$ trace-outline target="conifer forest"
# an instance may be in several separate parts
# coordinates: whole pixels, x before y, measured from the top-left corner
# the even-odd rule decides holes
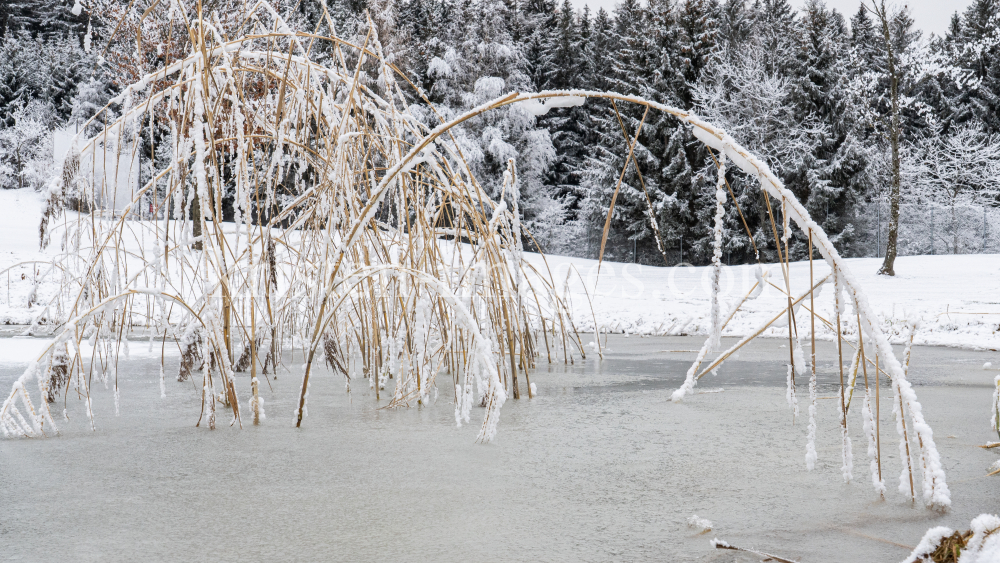
[[[887,14],[886,29],[870,8],[842,14],[815,0],[796,10],[785,0],[624,0],[610,13],[547,0],[331,0],[324,5],[312,0],[280,0],[273,3],[292,28],[323,36],[331,33],[359,45],[365,42],[370,17],[385,57],[414,83],[404,93],[418,118],[431,125],[503,93],[571,89],[618,92],[692,111],[758,152],[828,234],[842,256],[883,256],[888,235],[892,185],[893,78],[898,84],[899,254],[995,253],[1000,247],[1000,218],[997,214],[1000,136],[1000,2],[981,0],[954,14],[944,37],[921,32],[903,6]],[[518,157],[521,219],[545,252],[596,258],[616,181],[635,131],[634,162],[623,175],[606,242],[607,258],[648,264],[709,263],[715,176],[712,158],[675,117],[651,114],[644,122],[642,109],[598,100],[537,115],[513,110],[462,124],[454,135],[472,169],[491,197],[499,194],[508,158]],[[170,2],[94,0],[77,11],[69,0],[5,0],[0,7],[0,121],[0,187],[43,186],[51,158],[51,131],[80,125],[137,78],[166,66],[186,49],[184,33],[170,23]],[[767,239],[766,207],[752,182],[735,170],[729,180],[754,238]],[[754,249],[735,209],[727,210],[724,261],[729,264],[753,262]],[[218,14],[222,28],[237,26],[243,1],[201,0],[205,12]],[[140,183],[157,168],[157,154],[139,146]],[[336,54],[328,42],[316,41],[309,56],[320,63]],[[805,241],[796,235],[790,252],[794,259],[804,256]],[[370,64],[361,71],[374,86],[380,79]],[[142,137],[147,144],[169,133],[155,129]],[[122,107],[114,103],[101,117],[110,120]],[[777,256],[773,245],[758,248],[770,260]],[[423,96],[435,107],[437,116],[420,103]]]

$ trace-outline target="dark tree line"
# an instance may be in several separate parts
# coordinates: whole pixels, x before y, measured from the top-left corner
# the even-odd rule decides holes
[[[382,51],[415,83],[412,112],[431,125],[437,119],[419,100],[425,95],[445,118],[505,92],[556,89],[608,90],[635,95],[700,114],[765,159],[846,256],[875,255],[884,244],[886,187],[890,181],[889,147],[891,102],[887,50],[880,23],[865,8],[844,15],[814,0],[798,11],[785,0],[622,0],[613,12],[580,10],[565,0],[327,0],[328,21],[318,0],[281,0],[274,3],[298,28],[328,34],[331,19],[339,36],[363,43],[371,17]],[[584,106],[555,109],[538,118],[514,106],[466,123],[455,137],[478,178],[489,189],[498,190],[508,157],[518,161],[523,219],[547,251],[595,257],[613,193],[622,179],[611,222],[607,258],[657,264],[685,261],[703,265],[709,260],[715,177],[712,155],[676,119],[632,105],[590,99]],[[942,148],[969,135],[1000,145],[1000,0],[976,0],[965,12],[955,14],[944,37],[922,35],[905,10],[891,14],[890,31],[900,96],[903,220],[900,252],[986,251],[994,218],[997,180],[984,171],[964,203],[940,195],[949,178],[929,172]],[[84,51],[83,34],[102,49],[111,27],[96,14],[72,15],[70,1],[0,1],[3,42],[0,60],[0,117],[9,130],[31,101],[48,107],[46,127],[60,127],[99,105],[122,86],[121,70]],[[724,257],[731,263],[755,261],[755,247],[765,261],[777,258],[768,207],[755,180],[731,169],[728,178],[739,207],[727,205]],[[953,218],[956,205],[980,206],[982,245],[945,238],[969,227],[955,218],[937,246],[925,225],[950,201]],[[792,258],[805,256],[805,241],[792,233]],[[320,58],[332,55],[328,44],[317,44],[311,55]],[[626,167],[629,143],[638,130],[633,163]],[[163,63],[154,58],[138,62],[147,73]],[[372,84],[380,87],[378,70],[366,67]],[[134,10],[144,11],[150,0],[137,0]]]

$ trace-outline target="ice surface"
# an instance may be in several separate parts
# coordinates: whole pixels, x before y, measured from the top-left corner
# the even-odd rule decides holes
[[[604,360],[546,367],[530,374],[539,394],[534,400],[507,401],[499,441],[487,446],[472,444],[476,429],[454,428],[453,390],[443,387],[436,403],[412,409],[379,410],[365,384],[346,396],[341,378],[320,370],[313,381],[310,426],[297,430],[287,423],[300,383],[283,370],[276,381],[261,382],[261,394],[277,415],[258,427],[195,429],[201,401],[193,383],[168,380],[166,398],[160,398],[158,359],[139,357],[140,345],[119,371],[121,417],[113,417],[113,391],[94,385],[97,432],[90,431],[82,403],[71,395],[61,437],[41,440],[0,440],[3,555],[30,561],[187,560],[202,557],[208,545],[215,561],[284,560],[291,553],[304,560],[595,561],[620,560],[733,561],[733,552],[719,553],[686,525],[692,513],[711,517],[714,533],[730,542],[809,562],[900,561],[911,551],[881,540],[915,547],[928,528],[941,525],[964,530],[976,515],[996,510],[1000,479],[981,477],[996,453],[975,447],[995,435],[983,421],[992,394],[992,377],[978,369],[990,354],[915,346],[911,370],[950,477],[953,507],[943,515],[892,493],[882,502],[865,479],[846,486],[840,478],[839,409],[831,398],[837,390],[835,344],[818,343],[817,467],[810,473],[801,461],[806,425],[792,426],[784,395],[788,340],[757,340],[704,386],[725,386],[726,393],[697,394],[676,405],[668,397],[679,384],[703,339],[690,337],[624,338],[611,336]],[[891,389],[882,388],[883,470],[899,468],[891,422]],[[8,389],[24,365],[0,362],[0,388]],[[850,427],[857,448],[867,443],[860,423]],[[178,357],[169,356],[164,371],[176,374]],[[237,374],[241,390],[248,388],[249,374]]]

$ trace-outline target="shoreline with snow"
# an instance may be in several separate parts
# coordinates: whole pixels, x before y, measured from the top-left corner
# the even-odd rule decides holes
[[[908,322],[918,322],[914,344],[994,351],[1000,348],[1000,255],[952,255],[944,256],[908,256],[896,258],[897,277],[877,276],[882,258],[852,258],[844,261],[860,284],[892,344],[901,344],[908,336]],[[710,323],[710,267],[676,266],[670,268],[606,262],[598,269],[596,260],[550,256],[546,258],[557,280],[563,280],[570,271],[570,288],[578,330],[592,333],[595,319],[601,332],[649,335],[708,335]],[[746,301],[721,334],[740,337],[754,331],[786,308],[787,300],[780,264],[764,264],[770,279],[758,298]],[[749,292],[754,285],[756,265],[724,266],[721,281],[721,310],[727,312]],[[796,298],[809,292],[809,262],[791,262],[790,281],[792,295]],[[831,321],[835,318],[831,282],[814,291],[817,314]],[[779,319],[760,336],[787,338],[787,321]],[[801,336],[809,335],[809,310],[799,307],[796,318]],[[857,334],[854,309],[849,307],[842,319],[845,334]],[[828,266],[821,260],[814,260],[814,283],[830,273]],[[834,332],[817,320],[816,339],[834,339]],[[587,294],[593,297],[593,315],[586,304]],[[528,255],[528,259],[540,265],[541,257]],[[808,308],[808,295],[801,303]]]
[[[881,258],[851,258],[844,261],[859,282],[891,343],[901,343],[908,335],[908,322],[920,322],[914,338],[914,344],[981,350],[1000,350],[1000,254],[903,256],[896,259],[897,277],[876,276]],[[604,261],[598,274],[597,260],[525,253],[526,259],[542,272],[547,267],[556,281],[559,293],[569,299],[574,312],[574,322],[585,344],[596,328],[599,332],[647,335],[707,335],[710,323],[710,267],[680,266],[662,267]],[[45,272],[44,264],[60,251],[55,241],[44,251],[38,250],[38,225],[41,217],[42,195],[29,189],[0,191],[0,325],[8,329],[34,324],[43,310],[40,302],[53,282],[33,283]],[[769,282],[757,298],[746,301],[721,334],[740,337],[752,332],[784,309],[787,303],[781,269],[776,263],[762,266],[770,271]],[[721,310],[728,311],[750,291],[756,280],[756,265],[723,266],[721,281]],[[809,262],[792,262],[790,269],[790,287],[796,298],[809,290]],[[833,319],[832,291],[825,286],[814,293],[818,316]],[[781,319],[761,334],[765,337],[787,337],[787,323]],[[809,312],[800,308],[796,313],[800,335],[809,334]],[[824,260],[815,259],[813,279],[817,282],[830,271]],[[817,321],[816,339],[834,339],[834,331]],[[845,334],[857,333],[850,307],[843,320]],[[808,306],[808,296],[801,304]]]

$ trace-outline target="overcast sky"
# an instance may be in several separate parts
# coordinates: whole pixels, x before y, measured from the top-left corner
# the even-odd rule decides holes
[[[888,0],[886,4],[906,5],[910,8],[916,27],[924,31],[926,36],[932,32],[942,36],[946,31],[952,15],[955,11],[962,12],[971,4],[973,0],[920,0],[898,1]],[[856,13],[860,4],[859,0],[826,0],[827,7],[836,9],[849,18]],[[806,4],[806,0],[790,0],[793,5],[800,7]],[[867,4],[871,5],[871,0],[866,0]]]
[[[942,36],[946,30],[952,14],[956,11],[962,12],[974,0],[910,0],[905,2],[910,8],[917,27],[924,31],[926,36],[932,32]],[[856,12],[860,4],[860,0],[826,0],[827,5],[845,14],[848,18]],[[618,0],[571,0],[574,5],[581,9],[586,3],[595,12],[600,6],[611,12]],[[802,7],[807,0],[790,0],[795,7]],[[895,4],[899,5],[904,3],[897,0]]]

